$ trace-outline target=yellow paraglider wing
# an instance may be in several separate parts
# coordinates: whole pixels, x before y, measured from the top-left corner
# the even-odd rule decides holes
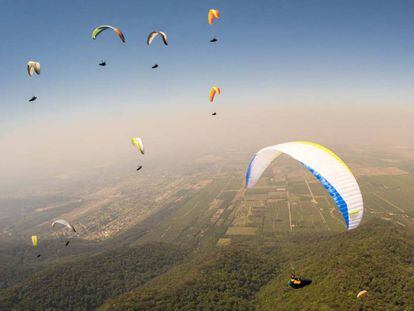
[[[33,247],[36,248],[38,243],[38,240],[36,235],[35,235],[31,237],[32,241]]]
[[[133,137],[131,140],[131,144],[136,147],[137,147],[141,154],[144,154],[144,146],[141,138],[137,137]]]
[[[210,9],[208,13],[208,22],[211,26],[213,24],[214,20],[214,19],[218,19],[220,18],[220,14],[218,10],[214,9]]]
[[[221,95],[221,91],[219,87],[214,86],[210,88],[209,98],[210,102],[213,102],[216,95],[217,94]]]

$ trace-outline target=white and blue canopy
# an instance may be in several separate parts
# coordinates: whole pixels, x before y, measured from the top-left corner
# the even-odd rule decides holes
[[[262,149],[256,153],[250,163],[246,173],[246,188],[253,188],[265,170],[273,160],[283,153],[287,154],[304,165],[318,180],[327,190],[337,206],[342,215],[348,230],[358,227],[363,217],[363,203],[362,196],[357,181],[348,167],[337,155],[330,150],[318,144],[303,141],[285,143],[267,147]]]

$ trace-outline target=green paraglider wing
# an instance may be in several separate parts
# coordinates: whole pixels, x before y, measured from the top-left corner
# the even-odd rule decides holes
[[[126,41],[125,42],[125,37],[123,34],[120,29],[114,27],[109,25],[101,25],[93,30],[92,34],[92,38],[94,41],[97,37],[99,35],[104,31],[108,29],[110,29],[114,31],[124,44]]]

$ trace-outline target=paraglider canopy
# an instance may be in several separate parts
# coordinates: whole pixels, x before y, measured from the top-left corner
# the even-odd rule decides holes
[[[262,149],[255,154],[248,167],[246,174],[246,188],[253,188],[265,170],[273,160],[283,153],[287,154],[301,163],[306,167],[325,188],[334,201],[342,215],[348,230],[355,229],[361,222],[363,215],[363,205],[362,196],[357,181],[348,167],[337,155],[330,150],[316,143],[301,141],[296,141],[267,147]]]
[[[40,63],[35,61],[29,61],[27,64],[27,71],[29,76],[33,76],[35,72],[38,75],[40,75]]]
[[[38,244],[38,239],[36,235],[35,235],[31,237],[33,246],[36,250],[36,248]]]
[[[150,33],[147,38],[147,45],[150,45],[155,38],[159,35],[162,38],[164,45],[168,45],[168,38],[166,34],[164,32],[160,31],[154,31]]]
[[[216,95],[216,94],[220,95],[221,93],[221,89],[218,87],[214,86],[210,88],[209,98],[210,102],[213,102]]]
[[[73,225],[72,225],[67,221],[64,219],[59,219],[57,220],[52,223],[52,227],[54,227],[57,225],[55,224],[60,224],[66,227],[71,230],[71,231],[76,232],[76,231]]]
[[[112,29],[121,40],[124,44],[126,42],[124,34],[122,33],[120,29],[114,27],[109,25],[101,25],[93,30],[92,35],[92,39],[94,40],[104,31],[108,29]]]
[[[367,290],[364,290],[360,291],[357,295],[358,300],[359,298],[363,298],[368,292]]]
[[[214,20],[214,19],[218,19],[220,18],[220,14],[218,10],[216,9],[210,9],[208,13],[208,22],[211,26],[213,24]]]
[[[133,137],[131,140],[131,144],[136,147],[137,147],[140,153],[143,154],[144,154],[144,146],[141,138],[137,137]]]

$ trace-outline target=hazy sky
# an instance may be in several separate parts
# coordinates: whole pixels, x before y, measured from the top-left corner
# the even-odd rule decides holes
[[[2,0],[0,12],[0,25],[2,29],[0,56],[2,60],[0,80],[0,174],[10,176],[33,170],[55,169],[61,163],[76,165],[96,159],[104,160],[135,156],[129,153],[129,140],[132,135],[143,136],[145,143],[158,157],[179,150],[215,150],[228,144],[237,148],[238,144],[259,146],[263,143],[276,143],[293,139],[307,139],[323,142],[384,142],[410,143],[413,132],[414,103],[414,1],[293,0],[173,1],[55,1],[34,1]],[[121,29],[127,38],[125,46],[112,32],[103,33],[96,41],[91,39],[91,30],[102,24],[111,24]],[[156,41],[150,48],[145,45],[146,36],[154,29],[168,33],[170,45],[165,47]],[[216,103],[218,117],[211,118],[212,107],[208,100],[208,89],[213,83],[223,89]],[[29,79],[25,67],[28,60],[36,60],[42,63],[42,75]],[[218,8],[223,18],[211,26],[207,24],[208,8]],[[34,103],[26,102],[33,94],[40,98]],[[96,64],[105,59],[108,67],[102,68]],[[220,40],[216,45],[208,42],[213,36]],[[156,62],[161,66],[156,70],[149,68]]]

